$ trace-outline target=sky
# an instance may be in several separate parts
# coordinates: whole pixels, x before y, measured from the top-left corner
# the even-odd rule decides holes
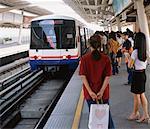
[[[58,14],[62,15],[69,16],[73,17],[79,20],[94,30],[102,30],[102,28],[97,25],[92,23],[93,24],[89,23],[91,24],[88,23],[78,14],[69,6],[64,3],[63,0],[25,0],[33,4],[34,5],[36,5],[40,7],[48,10],[54,13],[54,14]]]

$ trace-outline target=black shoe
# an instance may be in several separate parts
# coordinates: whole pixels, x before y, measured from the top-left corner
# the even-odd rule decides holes
[[[124,85],[130,85],[130,83],[124,83]]]

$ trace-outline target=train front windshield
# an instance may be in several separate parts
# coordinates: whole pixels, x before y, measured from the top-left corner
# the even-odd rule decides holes
[[[38,21],[33,21],[31,24],[31,41],[30,48],[33,49],[70,49],[75,48],[75,21],[71,20],[42,20]]]

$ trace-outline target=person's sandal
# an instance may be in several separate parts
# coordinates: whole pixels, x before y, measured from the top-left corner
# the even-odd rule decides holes
[[[145,123],[150,124],[150,118],[143,118],[145,119],[140,120],[142,119],[136,120],[137,123]]]
[[[140,114],[138,114],[133,117],[129,116],[127,119],[130,121],[137,120],[140,118]]]

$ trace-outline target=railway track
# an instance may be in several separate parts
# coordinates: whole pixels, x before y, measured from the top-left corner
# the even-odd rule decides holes
[[[1,85],[0,95],[1,97],[1,101],[0,99],[1,104],[0,108],[1,112],[0,116],[1,122],[0,124],[2,129],[11,128],[18,129],[22,128],[27,129],[39,129],[43,127],[45,123],[55,106],[59,98],[67,84],[71,76],[70,77],[71,73],[68,77],[68,72],[61,70],[63,71],[56,72],[52,77],[50,73],[45,73],[42,71],[37,71],[31,72],[30,70],[26,69],[26,70],[21,72],[21,74],[11,77],[9,78],[11,79],[3,80],[0,84],[3,84],[3,86]],[[47,76],[44,75],[47,74]]]
[[[0,67],[0,80],[2,80],[8,77],[8,76],[12,76],[16,73],[20,71],[29,67],[28,60],[29,62],[29,58],[27,57],[28,58],[23,58],[15,61],[11,63]]]

